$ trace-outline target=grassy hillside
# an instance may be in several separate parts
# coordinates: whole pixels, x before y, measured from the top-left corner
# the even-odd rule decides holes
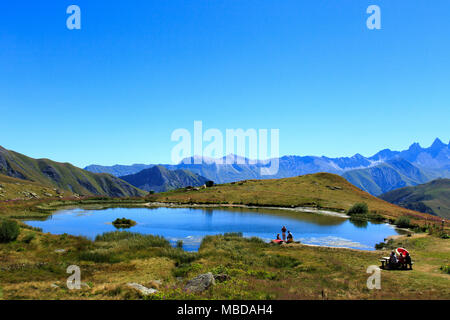
[[[62,191],[57,189],[42,185],[38,183],[19,179],[10,177],[0,174],[0,201],[11,200],[19,200],[40,199],[56,197],[69,197],[73,195],[70,191]]]
[[[154,166],[154,167],[143,170],[135,174],[119,177],[142,190],[160,192],[191,186],[202,186],[209,180],[188,170],[170,170],[162,166]]]
[[[106,299],[110,300],[131,299],[317,299],[450,299],[450,274],[444,272],[441,268],[448,266],[450,247],[447,240],[427,235],[399,238],[383,251],[366,251],[298,245],[270,245],[256,238],[249,239],[233,234],[205,237],[198,253],[171,248],[167,241],[158,237],[120,233],[114,233],[99,237],[93,242],[81,237],[45,234],[37,231],[23,228],[17,241],[0,245],[0,299]],[[382,271],[382,290],[368,290],[366,286],[368,275],[366,271],[369,265],[379,265],[378,257],[388,255],[390,250],[399,246],[409,249],[415,263],[412,271]],[[222,275],[211,288],[201,293],[195,293],[184,290],[187,281],[206,272]],[[66,269],[70,264],[81,267],[83,284],[81,290],[69,290],[66,284],[68,275]],[[146,297],[126,285],[131,282],[138,283],[150,288],[159,289],[157,293]]]
[[[438,179],[425,184],[420,185],[413,187],[409,187],[403,188],[386,193],[380,196],[384,200],[409,209],[427,213],[450,219],[450,179]]]
[[[215,187],[194,191],[178,190],[149,196],[150,201],[189,203],[247,204],[252,205],[296,207],[306,206],[331,209],[340,211],[347,210],[354,204],[358,202],[364,202],[368,204],[369,210],[389,218],[394,218],[405,215],[419,219],[430,215],[423,214],[396,206],[375,197],[357,188],[340,176],[326,173],[319,173],[290,178],[267,180],[252,180],[213,186]]]
[[[140,196],[145,193],[140,190],[120,179],[108,174],[96,174],[76,167],[68,163],[61,163],[45,159],[34,159],[13,151],[10,151],[0,147],[0,174],[33,182],[46,186],[64,190],[81,195],[104,195],[113,197],[136,196]]]
[[[355,186],[373,195],[377,196],[381,194],[398,188],[415,185],[427,182],[431,180],[430,176],[422,170],[403,159],[393,159],[373,167],[362,169],[353,170],[345,172],[342,176]]]

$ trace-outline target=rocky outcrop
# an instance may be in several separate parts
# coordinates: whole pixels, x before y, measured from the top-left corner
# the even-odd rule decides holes
[[[147,296],[155,293],[159,291],[157,290],[152,288],[148,288],[144,286],[137,283],[127,283],[127,286],[137,291],[143,295]]]
[[[192,292],[199,293],[204,291],[211,287],[211,286],[215,284],[215,279],[213,274],[209,272],[210,273],[202,274],[187,282],[185,289]]]

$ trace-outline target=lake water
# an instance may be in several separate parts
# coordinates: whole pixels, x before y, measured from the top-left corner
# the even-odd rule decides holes
[[[42,228],[45,233],[80,235],[93,239],[98,235],[103,233],[118,230],[110,223],[116,219],[124,217],[136,221],[138,225],[125,230],[129,231],[163,236],[174,245],[178,239],[183,241],[185,250],[192,251],[198,250],[202,238],[206,235],[222,234],[228,232],[242,232],[245,237],[257,236],[268,242],[275,238],[277,233],[281,233],[281,228],[284,224],[294,235],[294,240],[307,244],[373,250],[375,244],[381,242],[388,236],[397,234],[395,228],[387,224],[378,224],[369,222],[356,224],[345,218],[311,213],[296,213],[286,214],[279,210],[255,209],[215,209],[167,208],[145,208],[67,209],[56,212],[45,221],[26,221],[31,226]]]

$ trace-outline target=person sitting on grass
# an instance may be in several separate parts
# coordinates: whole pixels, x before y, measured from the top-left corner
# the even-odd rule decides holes
[[[292,243],[293,241],[293,236],[291,232],[289,230],[288,232],[287,239],[287,243]]]
[[[389,267],[390,269],[394,269],[397,268],[398,264],[398,260],[396,256],[394,251],[392,251],[390,255],[389,262]]]
[[[404,262],[405,266],[408,266],[408,264],[411,271],[412,269],[412,262],[411,257],[409,253],[410,252],[406,252],[406,257],[405,255]]]
[[[401,252],[398,258],[398,265],[402,268],[406,268],[405,259],[405,258]]]

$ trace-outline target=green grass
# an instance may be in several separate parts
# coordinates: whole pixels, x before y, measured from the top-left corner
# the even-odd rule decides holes
[[[366,286],[367,277],[366,270],[369,265],[378,264],[378,257],[387,255],[390,249],[373,252],[344,249],[306,246],[299,244],[285,246],[271,245],[255,238],[244,238],[239,232],[206,237],[201,244],[199,252],[188,252],[172,247],[161,237],[139,235],[131,232],[113,232],[100,235],[94,242],[82,237],[44,234],[33,230],[36,236],[30,243],[23,240],[31,230],[23,228],[18,240],[5,244],[0,244],[0,281],[4,299],[324,299],[450,299],[450,276],[442,266],[447,266],[450,258],[448,240],[428,235],[404,237],[391,241],[391,247],[403,246],[409,250],[415,262],[413,271],[382,271],[382,290],[368,290]],[[215,286],[205,292],[196,294],[184,292],[184,286],[189,279],[206,272],[222,275],[225,280],[216,282]],[[65,269],[74,263],[82,269],[82,281],[90,284],[81,290],[66,290],[65,283],[68,276]],[[162,285],[158,286],[159,293],[145,298],[125,285],[129,282],[136,282],[152,288],[156,279],[161,279]],[[54,251],[61,248],[66,249],[63,254]],[[51,288],[54,283],[60,288]]]
[[[120,179],[108,174],[96,174],[76,167],[68,163],[63,163],[52,161],[48,159],[34,159],[13,151],[10,151],[0,147],[0,157],[7,160],[12,170],[19,174],[23,182],[23,184],[29,186],[31,181],[44,187],[52,188],[51,193],[56,197],[56,192],[53,188],[65,191],[66,196],[75,193],[82,195],[104,195],[117,197],[132,196],[142,196],[146,194],[144,191],[140,190]],[[0,175],[6,175],[7,171],[1,170]],[[47,189],[46,193],[50,192]]]
[[[432,214],[449,219],[450,217],[450,179],[437,179],[425,184],[417,185],[419,186],[401,188],[381,195],[382,198],[390,202],[412,210],[415,210]]]
[[[185,204],[215,204],[228,206],[239,205],[281,207],[311,207],[342,212],[346,212],[357,203],[367,203],[369,214],[373,217],[395,219],[400,216],[407,216],[412,220],[424,220],[440,222],[439,218],[402,208],[379,199],[357,188],[338,175],[323,173],[318,173],[291,178],[264,180],[249,180],[215,186],[197,191],[188,191],[184,189],[146,196],[149,201]]]

